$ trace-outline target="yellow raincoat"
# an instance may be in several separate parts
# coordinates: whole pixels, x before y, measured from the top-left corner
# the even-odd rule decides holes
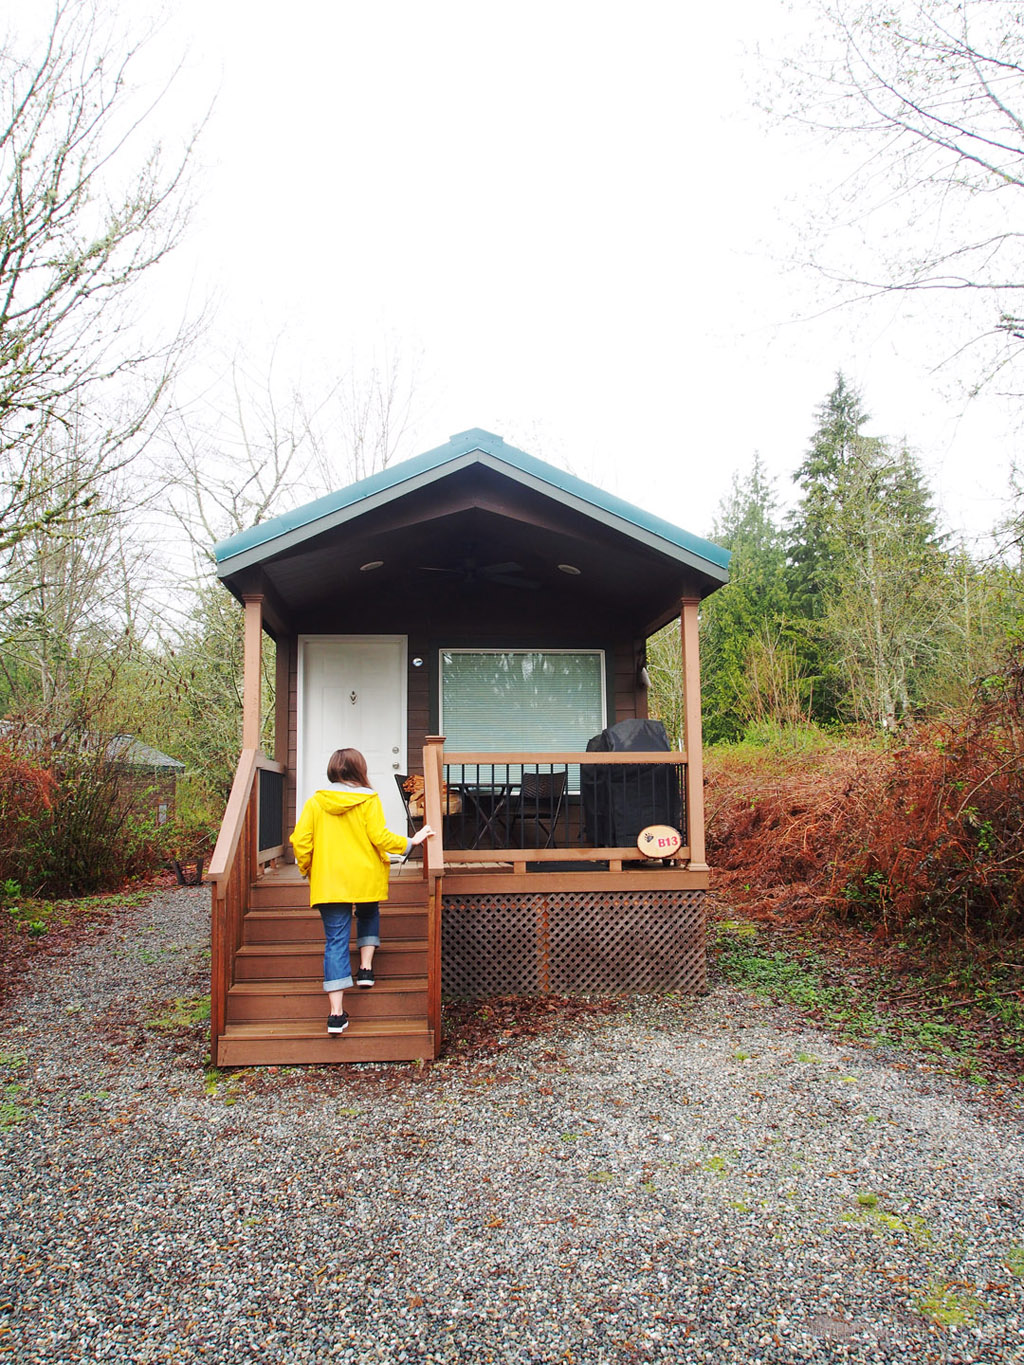
[[[389,853],[406,854],[411,844],[410,840],[387,829],[382,804],[378,794],[370,789],[337,787],[317,791],[305,804],[291,838],[300,873],[310,881],[310,906],[334,902],[369,902],[386,900],[388,895]]]

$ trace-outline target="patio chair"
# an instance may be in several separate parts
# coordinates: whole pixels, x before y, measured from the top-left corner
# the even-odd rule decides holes
[[[406,785],[410,780],[408,774],[394,773],[395,778],[406,812],[409,835],[414,834],[425,819],[424,800],[421,782],[418,778],[418,789],[413,794],[408,791]],[[463,809],[459,793],[448,788],[446,784],[442,784],[442,820],[447,821],[449,817],[460,814]]]
[[[404,787],[409,778],[409,774],[395,773],[394,777],[399,790],[407,818],[407,832],[410,837],[417,832],[417,823],[422,824],[422,816],[414,816],[410,808],[410,796]]]
[[[534,847],[551,847],[565,797],[567,782],[567,773],[562,771],[549,773],[523,773],[514,806],[514,819],[520,823],[520,829],[528,821],[532,822],[537,836],[544,835],[543,846],[535,836]]]

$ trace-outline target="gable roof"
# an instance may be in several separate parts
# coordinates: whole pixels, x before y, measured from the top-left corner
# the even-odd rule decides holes
[[[121,734],[114,737],[107,745],[107,756],[127,767],[146,769],[174,771],[185,771],[186,765],[178,760],[128,734]]]
[[[505,443],[504,438],[476,427],[452,436],[445,444],[223,540],[213,547],[219,576],[223,578],[266,561],[344,523],[474,464],[487,467],[656,549],[722,583],[727,582],[730,552]]]

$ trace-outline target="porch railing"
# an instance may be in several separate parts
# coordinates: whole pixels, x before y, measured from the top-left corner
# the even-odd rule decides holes
[[[617,873],[626,862],[643,862],[661,850],[642,851],[636,843],[643,829],[662,824],[678,830],[684,843],[672,856],[676,861],[689,861],[691,842],[687,825],[687,755],[683,752],[620,753],[445,752],[439,739],[425,749],[426,817],[434,828],[443,831],[443,843],[428,841],[430,864],[511,862],[514,872],[527,872],[555,862],[600,864]]]
[[[211,1057],[215,1064],[217,1043],[224,1031],[227,995],[230,987],[233,960],[241,942],[249,888],[263,864],[283,854],[283,766],[252,748],[242,750],[207,878],[211,885]]]

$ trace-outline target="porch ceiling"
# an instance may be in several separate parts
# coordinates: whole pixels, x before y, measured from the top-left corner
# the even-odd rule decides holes
[[[571,525],[572,517],[560,517],[561,525],[542,524],[521,507],[514,516],[473,505],[444,512],[423,510],[423,517],[395,526],[387,514],[369,514],[356,526],[339,527],[261,564],[262,584],[255,570],[244,571],[226,582],[237,595],[269,588],[284,619],[304,630],[340,600],[369,612],[376,605],[387,611],[396,600],[432,604],[467,608],[493,615],[496,625],[511,615],[601,613],[643,634],[677,615],[682,595],[703,595],[709,588],[676,561],[594,523]],[[558,568],[564,564],[579,570],[575,575]],[[361,566],[381,561],[378,568],[363,570]]]
[[[727,580],[725,552],[509,448],[497,437],[472,431],[438,451],[409,462],[405,476],[389,472],[221,544],[216,550],[222,579],[237,597],[263,592],[280,629],[314,632],[341,612],[366,620],[375,609],[392,618],[399,607],[444,608],[449,621],[491,619],[497,631],[537,614],[550,621],[561,611],[571,620],[613,619],[636,635],[648,633],[678,613],[680,597],[704,597]]]

